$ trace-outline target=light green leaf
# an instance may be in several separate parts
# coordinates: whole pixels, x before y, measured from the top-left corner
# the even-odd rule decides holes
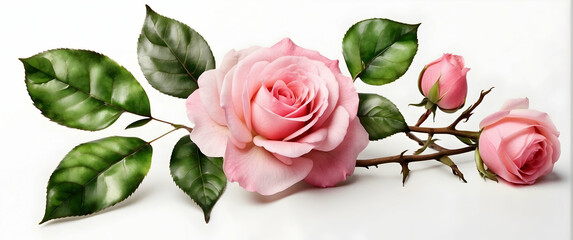
[[[158,14],[152,10],[149,6],[146,6],[147,10],[147,15],[138,42],[138,58],[141,69],[149,83],[156,89],[165,94],[181,98],[187,98],[192,92],[198,88],[197,81],[200,76],[204,71],[215,68],[215,61],[210,48],[202,36],[185,24]]]
[[[361,123],[368,133],[370,140],[379,140],[399,132],[403,132],[408,130],[408,126],[398,108],[389,100],[377,94],[369,94],[359,93],[359,107],[357,115],[359,118]]]
[[[394,81],[404,74],[409,67],[417,51],[418,46],[417,31],[419,24],[411,25],[384,19],[377,18],[365,20],[357,23],[348,30],[343,39],[343,53],[348,69],[351,74],[353,79],[359,78],[367,84],[376,85],[383,85]]]
[[[172,177],[177,186],[189,196],[203,209],[205,221],[208,223],[210,218],[210,214],[213,207],[223,193],[225,189],[227,181],[226,177],[222,169],[223,158],[219,157],[209,157],[202,154],[197,146],[193,143],[188,135],[181,138],[174,147],[170,163],[170,169]]]
[[[65,217],[87,215],[104,209],[124,200],[135,191],[146,175],[150,168],[152,152],[152,147],[146,142],[138,138],[128,137],[109,137],[79,145],[70,151],[64,158],[52,174],[48,182],[45,214],[40,224],[52,219]]]
[[[104,129],[116,121],[122,113],[129,112],[143,116],[151,116],[149,100],[144,90],[131,73],[108,57],[92,51],[67,49],[55,49],[38,54],[26,59],[20,59],[24,65],[26,78],[25,80],[28,92],[35,106],[41,111],[43,115],[58,123],[69,127],[92,131]]]

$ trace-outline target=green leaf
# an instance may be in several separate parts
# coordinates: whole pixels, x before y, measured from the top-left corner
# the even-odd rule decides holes
[[[361,123],[369,134],[369,140],[379,140],[399,132],[403,132],[408,130],[408,126],[398,108],[389,100],[377,94],[371,94],[359,93],[359,107],[357,115],[359,118]]]
[[[153,119],[151,118],[143,118],[145,119],[141,119],[134,122],[128,125],[125,129],[135,128],[143,126],[148,123]]]
[[[226,177],[222,169],[223,158],[219,157],[209,157],[202,154],[197,146],[193,143],[188,135],[181,138],[174,147],[170,163],[170,169],[172,177],[177,186],[195,201],[203,209],[205,221],[208,223],[210,218],[210,214],[213,207],[223,193],[227,182]]]
[[[152,147],[146,142],[138,138],[128,137],[109,137],[79,145],[70,151],[64,158],[52,174],[48,182],[45,214],[40,224],[52,219],[73,216],[87,215],[104,209],[124,200],[134,192],[147,174],[151,165]]]
[[[383,85],[394,81],[403,75],[409,67],[418,49],[417,31],[419,24],[410,25],[386,19],[369,19],[357,23],[351,27],[346,33],[343,39],[343,54],[349,71],[354,79],[359,78],[367,84],[376,85]]]
[[[200,76],[204,71],[215,68],[215,61],[210,48],[202,36],[185,24],[158,14],[152,10],[149,6],[146,6],[147,10],[147,15],[138,42],[138,58],[141,69],[149,83],[156,89],[165,94],[181,98],[187,98],[192,92],[198,88],[197,81]]]
[[[150,116],[150,105],[149,100],[144,90],[130,72],[106,56],[92,51],[68,49],[56,49],[43,52],[26,59],[20,59],[24,65],[25,71],[25,82],[30,96],[35,106],[49,119],[65,126],[86,130],[94,131],[104,129],[116,121],[122,113],[129,112],[143,116]]]

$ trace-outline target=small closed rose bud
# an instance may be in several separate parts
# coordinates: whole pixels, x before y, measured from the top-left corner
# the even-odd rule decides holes
[[[460,109],[464,105],[467,94],[467,85],[466,74],[470,69],[464,67],[464,60],[462,56],[448,54],[444,54],[443,56],[427,65],[421,72],[418,83],[420,92],[432,103],[437,105],[441,109],[450,112]]]

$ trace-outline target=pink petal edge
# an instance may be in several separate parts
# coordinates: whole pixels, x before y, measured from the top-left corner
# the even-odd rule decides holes
[[[223,165],[224,172],[230,182],[238,182],[240,186],[249,191],[256,192],[263,195],[271,195],[282,191],[300,181],[306,177],[312,168],[313,164],[311,160],[304,158],[298,158],[289,165],[278,159],[269,152],[262,148],[257,146],[251,146],[244,149],[237,148],[232,144],[228,144]]]

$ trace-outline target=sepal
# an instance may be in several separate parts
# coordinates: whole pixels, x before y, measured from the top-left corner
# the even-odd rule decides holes
[[[440,102],[441,98],[439,94],[439,84],[440,80],[438,77],[438,79],[430,89],[427,97],[429,101],[435,104],[437,104]]]
[[[474,158],[475,156],[475,161],[477,169],[481,177],[485,180],[486,178],[496,182],[498,182],[497,177],[496,179],[496,174],[494,173],[490,170],[485,168],[485,164],[484,164],[482,159],[479,153],[479,149],[477,148],[476,147]]]
[[[424,98],[420,103],[414,104],[409,104],[409,106],[422,107],[423,107],[427,110],[430,110],[432,114],[434,122],[435,120],[436,110],[438,109],[438,105],[434,103],[427,98]]]

